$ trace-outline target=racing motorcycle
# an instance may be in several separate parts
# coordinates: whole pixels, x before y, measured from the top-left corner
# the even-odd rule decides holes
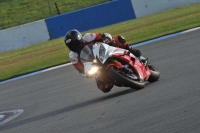
[[[94,76],[101,74],[108,82],[118,86],[130,87],[136,89],[140,89],[144,88],[146,82],[154,82],[158,80],[160,76],[160,74],[156,67],[152,65],[148,65],[147,60],[146,62],[142,62],[135,56],[128,51],[128,50],[111,46],[101,42],[96,42],[98,43],[86,45],[82,50],[80,54],[80,58],[84,65],[85,72],[86,76],[91,78]]]

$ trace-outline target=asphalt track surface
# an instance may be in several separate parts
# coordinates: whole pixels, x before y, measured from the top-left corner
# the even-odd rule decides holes
[[[105,94],[97,89],[94,79],[86,79],[80,76],[72,65],[67,66],[57,69],[27,77],[1,84],[0,85],[0,112],[5,111],[19,109],[25,110],[21,115],[11,121],[0,126],[0,133],[123,133],[200,133],[200,44],[200,29],[192,32],[187,33],[141,46],[137,47],[142,50],[144,56],[148,57],[151,63],[155,65],[160,70],[161,74],[159,81],[150,84],[146,84],[145,88],[141,90],[136,90],[129,88],[121,87],[123,88],[115,87],[110,92]]]

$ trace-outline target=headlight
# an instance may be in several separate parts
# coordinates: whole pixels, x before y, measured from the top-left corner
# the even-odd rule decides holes
[[[93,67],[87,72],[90,76],[91,75],[95,74],[98,70],[100,68],[96,67]]]
[[[93,63],[97,63],[97,60],[95,59],[94,58]]]

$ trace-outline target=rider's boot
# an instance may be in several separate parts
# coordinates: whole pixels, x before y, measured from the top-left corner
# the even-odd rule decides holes
[[[144,66],[146,66],[150,65],[149,61],[147,60],[149,59],[142,56],[140,56],[139,59],[142,64],[144,64]]]
[[[139,49],[129,48],[131,47],[128,48],[130,52],[138,58],[140,62],[144,64],[146,67],[148,63],[148,58],[144,58],[142,55],[141,57],[142,53]]]

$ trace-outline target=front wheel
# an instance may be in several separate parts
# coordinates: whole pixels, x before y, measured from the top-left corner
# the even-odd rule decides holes
[[[129,76],[127,75],[126,77],[125,75],[121,73],[120,69],[116,69],[115,67],[111,66],[107,69],[107,72],[108,76],[115,80],[117,83],[120,83],[124,85],[124,86],[128,86],[135,89],[140,89],[144,88],[145,84],[145,82],[139,79],[134,80],[131,75]]]

